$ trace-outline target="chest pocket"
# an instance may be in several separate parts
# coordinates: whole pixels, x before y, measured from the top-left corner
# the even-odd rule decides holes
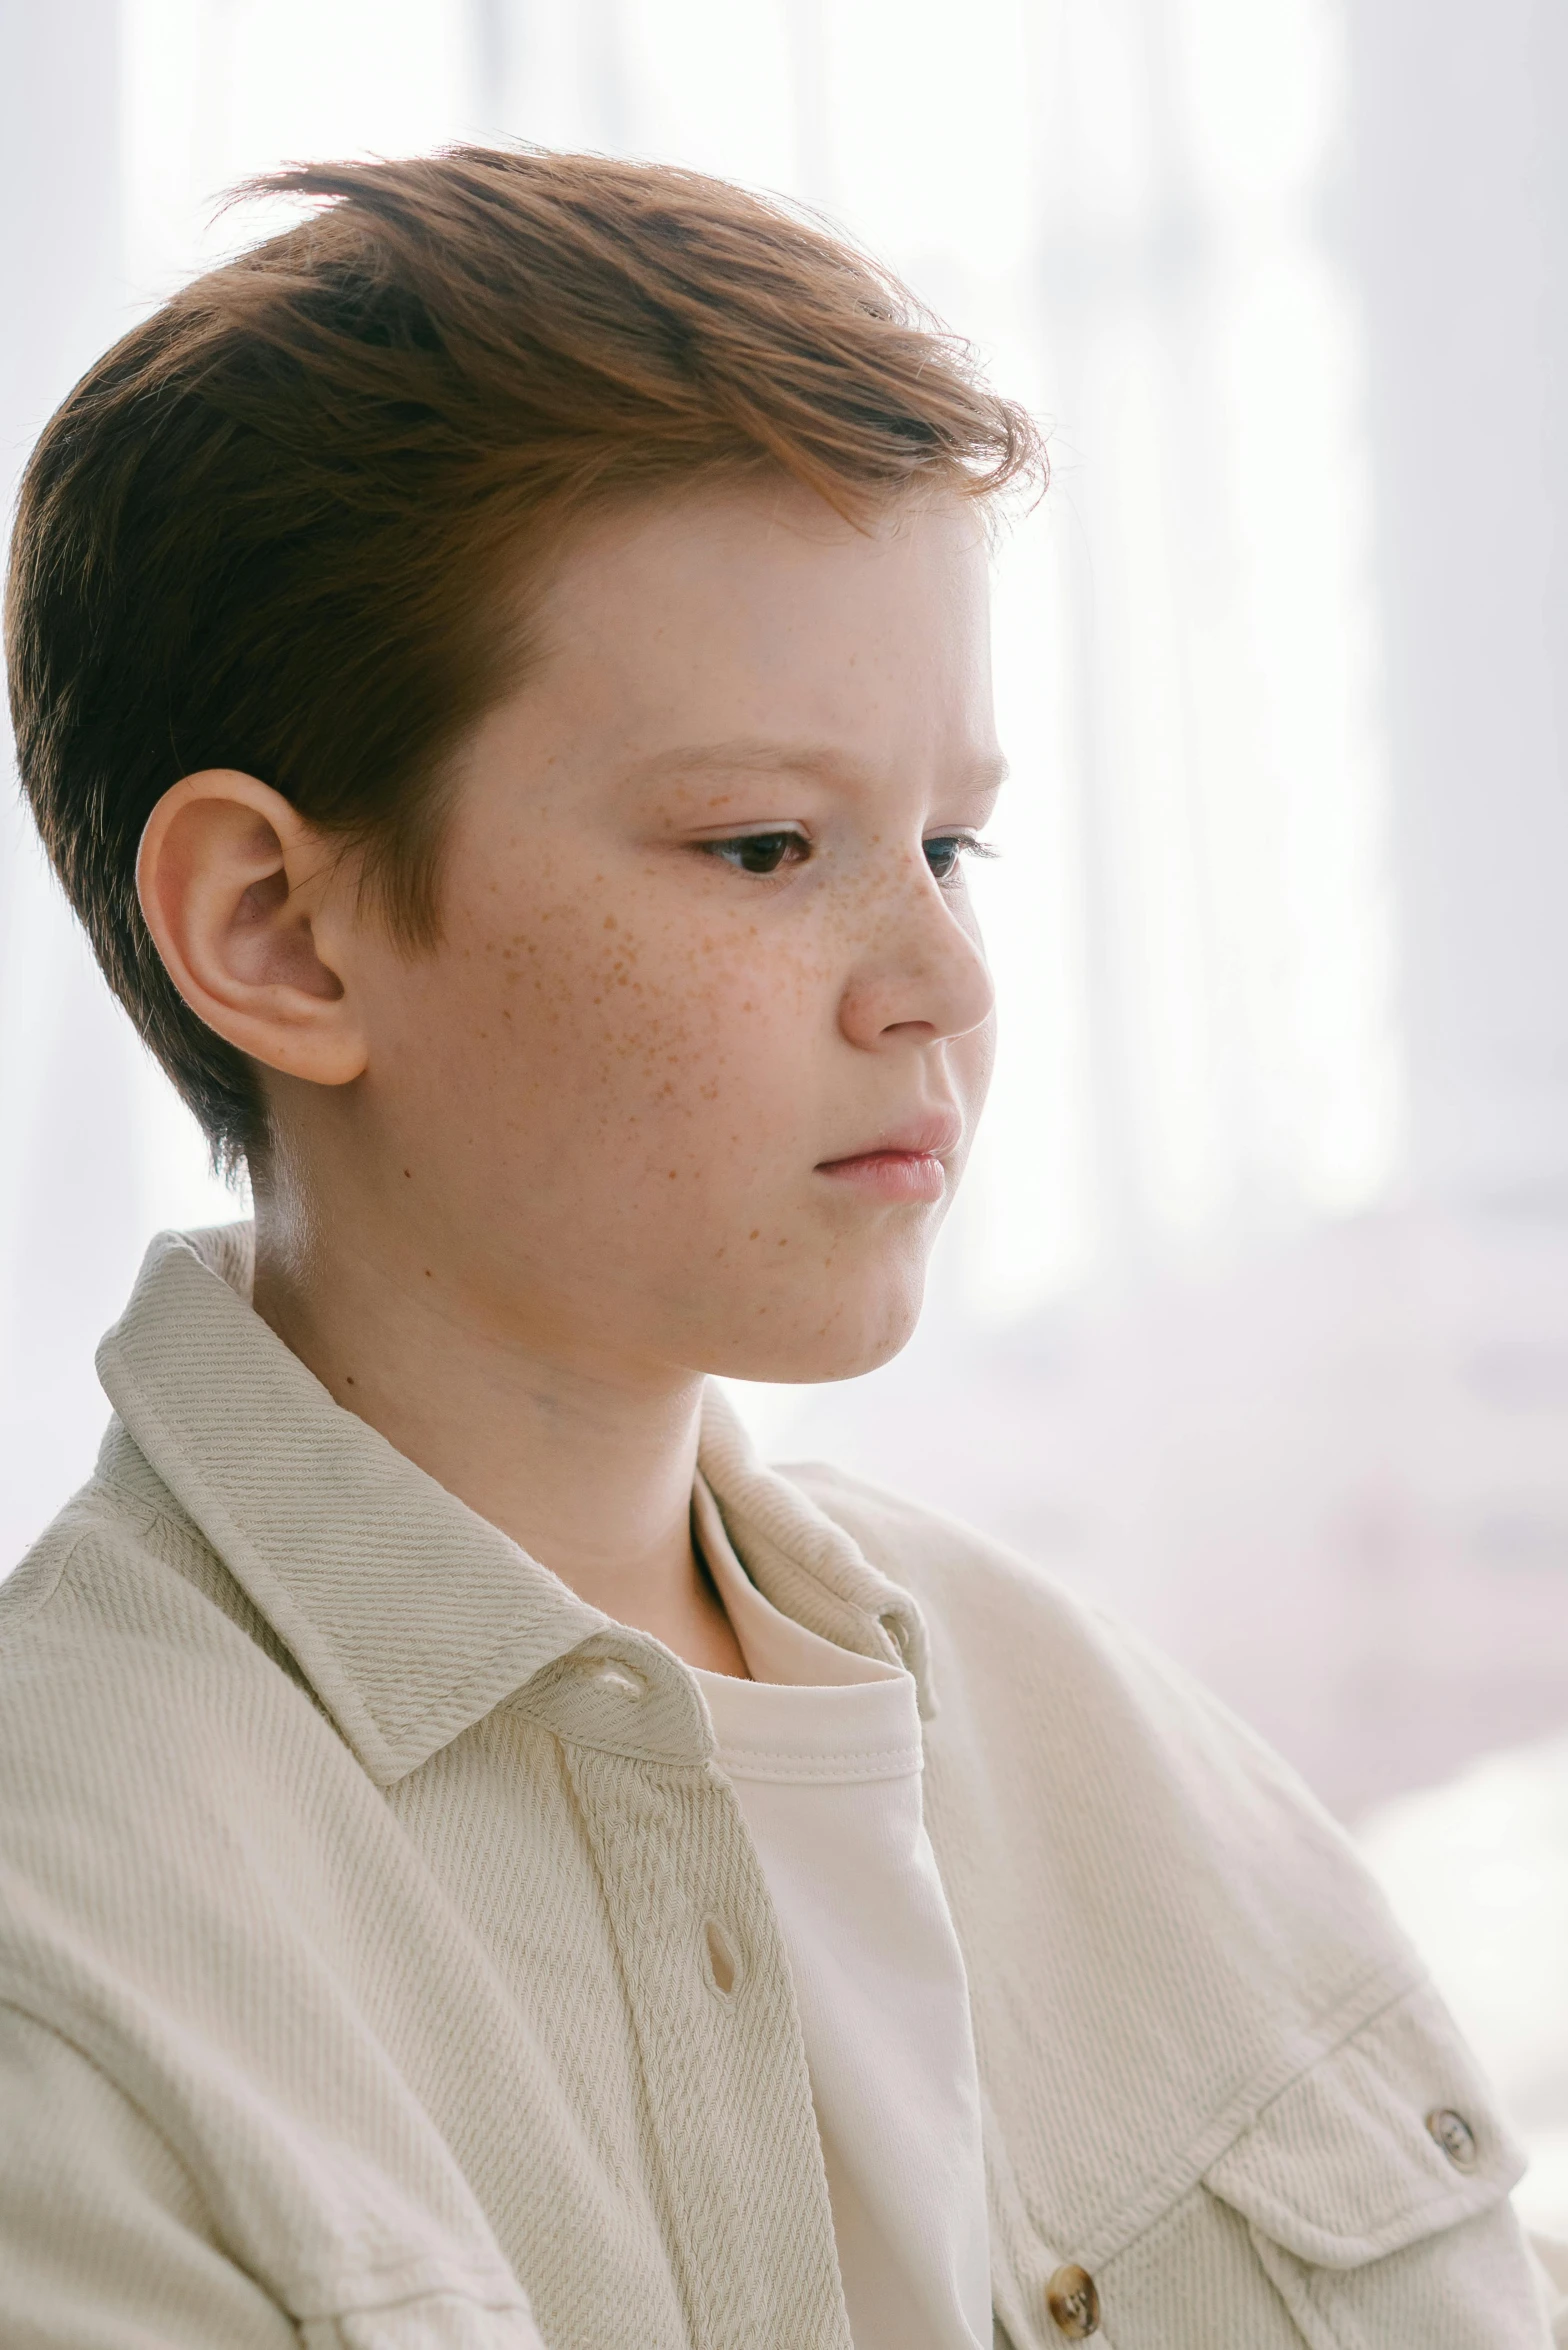
[[[1423,1985],[1289,2085],[1209,2169],[1203,2183],[1208,2198],[1246,2230],[1255,2256],[1301,2338],[1315,2350],[1544,2350],[1550,2339],[1531,2266],[1507,2198],[1524,2170],[1524,2158],[1498,2119],[1495,2103],[1435,1994]]]
[[[1098,2282],[1097,2350],[1232,2350],[1552,2350],[1537,2274],[1507,2199],[1524,2163],[1441,2003],[1424,1985],[1391,2006],[1292,2081],[1156,2221],[1102,2260],[1085,2254]],[[1057,2350],[1064,2332],[1043,2313],[1037,2326],[1018,2338],[1018,2350]]]

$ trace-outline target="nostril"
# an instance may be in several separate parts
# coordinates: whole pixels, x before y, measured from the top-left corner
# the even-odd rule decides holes
[[[705,1945],[710,1978],[716,1991],[726,1998],[733,1990],[737,1975],[737,1963],[733,1949],[723,1928],[717,1919],[710,1918],[705,1924]]]

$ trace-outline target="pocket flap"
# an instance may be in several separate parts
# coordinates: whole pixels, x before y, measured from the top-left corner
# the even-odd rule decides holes
[[[1501,2124],[1493,2098],[1434,1990],[1422,1984],[1301,2075],[1270,2103],[1204,2175],[1207,2188],[1278,2244],[1309,2264],[1350,2269],[1390,2253],[1501,2202],[1523,2174],[1525,2157]]]

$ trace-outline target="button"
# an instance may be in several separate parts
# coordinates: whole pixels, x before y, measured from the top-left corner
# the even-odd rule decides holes
[[[1425,2125],[1429,2133],[1457,2170],[1468,2173],[1475,2169],[1478,2161],[1478,2150],[1474,2133],[1466,2119],[1453,2109],[1437,2109],[1427,2115]]]
[[[1100,2324],[1099,2296],[1093,2279],[1087,2271],[1075,2264],[1067,2264],[1058,2268],[1050,2278],[1046,2291],[1047,2305],[1054,2324],[1063,2337],[1074,2340],[1085,2339],[1098,2331]]]

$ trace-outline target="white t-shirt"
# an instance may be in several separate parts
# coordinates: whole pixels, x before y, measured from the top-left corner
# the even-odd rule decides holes
[[[773,1899],[794,1981],[831,2198],[842,2281],[855,2350],[990,2350],[993,2334],[978,2079],[964,1965],[921,1810],[922,1739],[913,1678],[899,1667],[849,1653],[781,1615],[751,1583],[729,1543],[710,1492],[699,1478],[695,1499],[696,1536],[753,1680],[697,1672],[715,1728],[719,1761],[735,1788]]]

